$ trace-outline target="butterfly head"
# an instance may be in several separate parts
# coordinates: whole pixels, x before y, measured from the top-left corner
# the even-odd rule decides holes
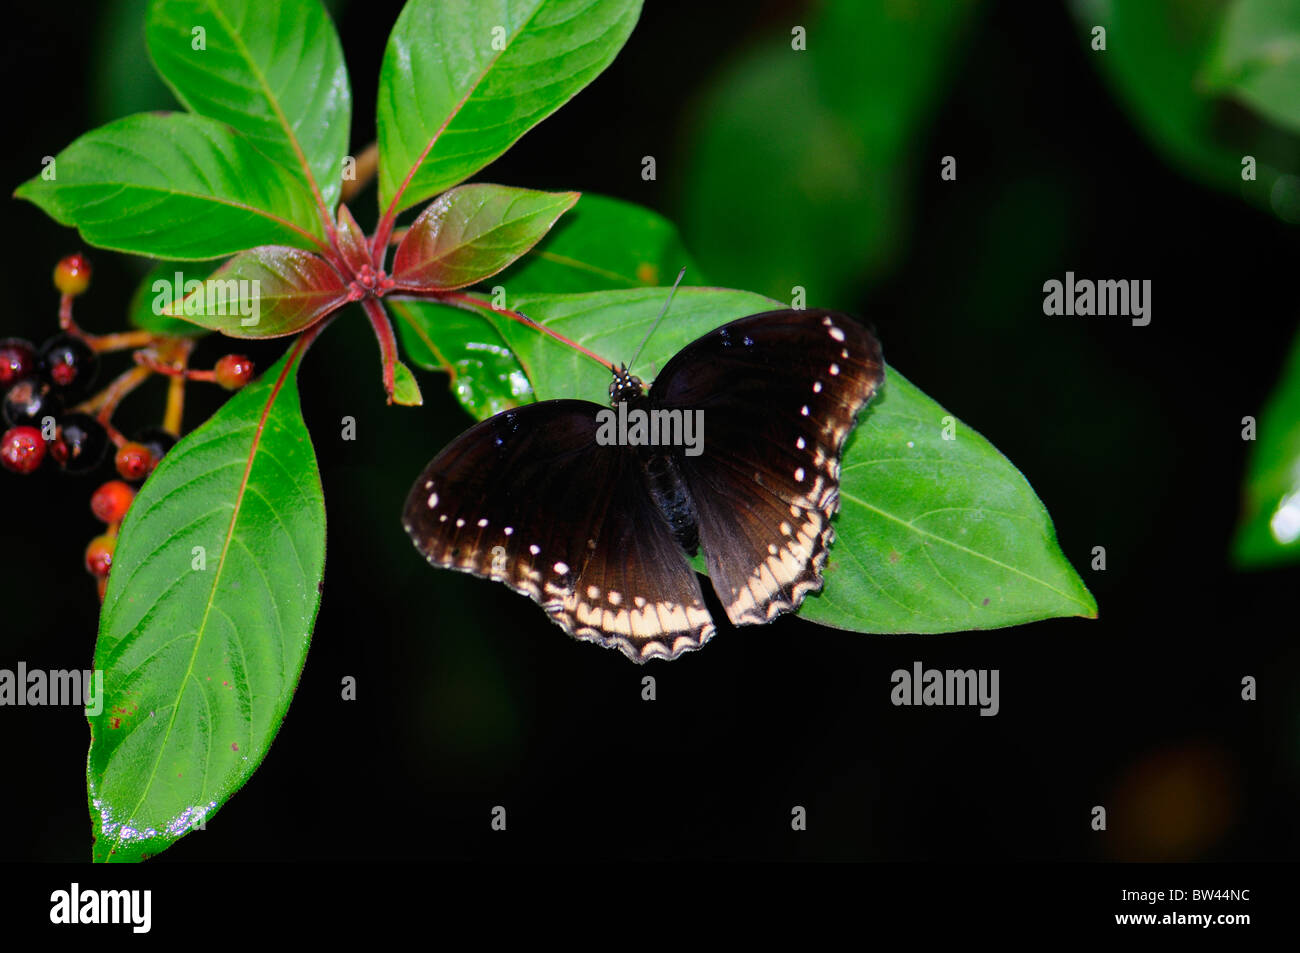
[[[609,388],[611,406],[615,406],[621,402],[632,402],[644,396],[644,386],[641,380],[629,372],[626,365],[622,365],[613,372],[613,379]]]

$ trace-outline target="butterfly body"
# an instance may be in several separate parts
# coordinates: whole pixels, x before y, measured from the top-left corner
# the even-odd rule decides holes
[[[431,462],[412,489],[404,511],[404,526],[430,563],[501,581],[538,602],[559,625],[575,637],[619,649],[635,661],[673,657],[703,645],[716,631],[688,557],[703,548],[711,582],[735,625],[761,623],[798,607],[807,593],[820,590],[838,497],[839,459],[857,415],[883,382],[883,363],[875,336],[843,314],[820,311],[778,311],[742,318],[698,338],[669,361],[648,391],[625,367],[616,370],[610,388],[610,406],[629,415],[634,411],[695,414],[702,425],[698,447],[608,439],[600,421],[609,411],[594,403],[573,399],[542,401],[498,414],[461,435]]]
[[[687,486],[674,457],[680,453],[674,447],[644,443],[636,445],[646,489],[685,553],[694,556],[699,550],[698,518]],[[658,408],[645,391],[642,381],[622,367],[615,371],[610,387],[610,407],[619,411],[623,419],[638,411],[650,419]]]

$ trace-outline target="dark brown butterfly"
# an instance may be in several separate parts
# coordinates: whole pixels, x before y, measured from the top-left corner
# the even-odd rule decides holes
[[[620,367],[610,387],[611,407],[627,411],[680,411],[703,416],[703,441],[696,456],[690,447],[633,445],[600,439],[611,412],[592,402],[571,399],[542,401],[498,414],[461,434],[425,468],[406,500],[403,525],[431,564],[495,579],[532,598],[570,635],[618,649],[635,661],[675,657],[703,645],[716,631],[688,557],[702,545],[711,582],[733,625],[761,624],[798,607],[807,593],[819,591],[838,501],[841,452],[859,413],[883,383],[884,366],[877,338],[847,315],[823,310],[779,310],[752,315],[719,327],[686,346],[669,361],[646,394],[641,381]]]

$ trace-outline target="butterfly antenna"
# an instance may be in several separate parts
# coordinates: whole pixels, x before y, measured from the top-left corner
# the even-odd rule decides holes
[[[654,322],[640,344],[632,359],[626,366],[629,370],[634,366],[640,354],[663,318],[679,285],[683,278],[686,270],[685,265],[679,272],[668,297]]]

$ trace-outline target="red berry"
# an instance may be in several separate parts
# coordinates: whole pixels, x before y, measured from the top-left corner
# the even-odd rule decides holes
[[[85,552],[85,564],[88,571],[94,576],[101,578],[107,578],[112,565],[116,539],[112,536],[102,535],[92,539]]]
[[[152,470],[156,461],[150,449],[142,444],[134,442],[127,442],[116,451],[115,464],[119,473],[125,480],[136,481],[143,480]]]
[[[54,282],[57,289],[63,294],[74,296],[82,294],[88,287],[91,275],[91,267],[89,262],[80,252],[62,258],[54,270]]]
[[[91,499],[91,510],[98,519],[107,524],[115,524],[123,519],[135,496],[135,489],[120,480],[113,480],[105,483],[96,490]]]
[[[247,356],[235,354],[228,354],[219,359],[215,366],[215,377],[218,384],[228,390],[236,390],[247,384],[252,378],[254,371],[254,364]]]
[[[0,341],[0,388],[5,388],[34,373],[37,367],[37,357],[34,345],[22,339],[12,338]]]
[[[37,428],[29,426],[19,426],[6,431],[0,441],[0,463],[7,469],[20,474],[28,474],[35,471],[41,465],[46,453],[46,444]]]

